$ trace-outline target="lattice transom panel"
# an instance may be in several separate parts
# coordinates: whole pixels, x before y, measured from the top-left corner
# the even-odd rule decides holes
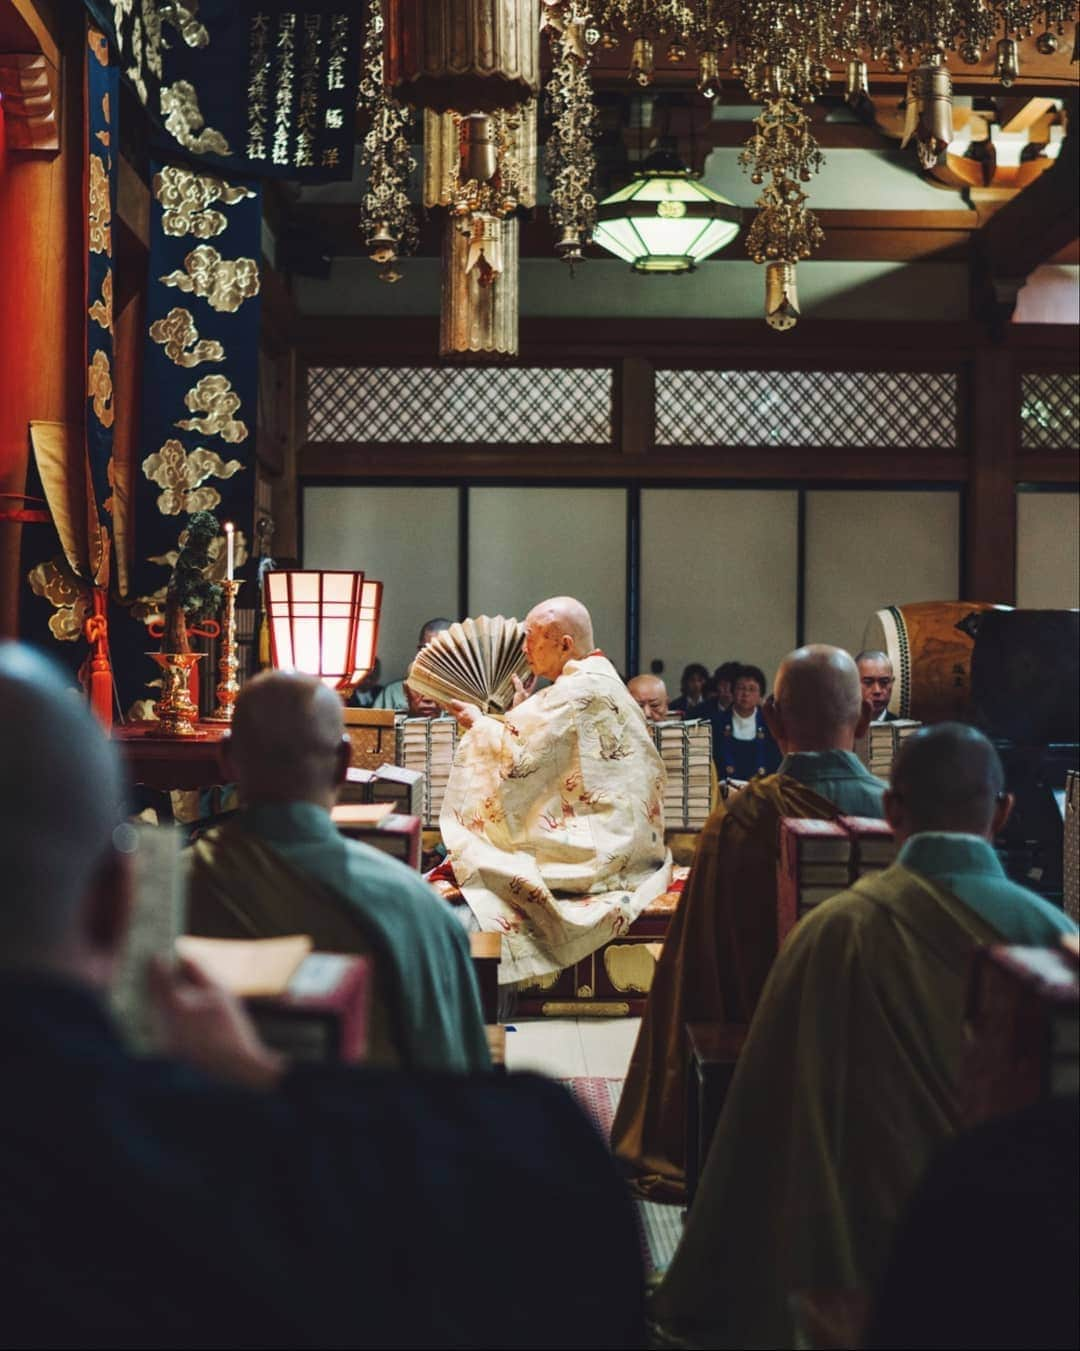
[[[957,444],[957,375],[950,372],[865,372],[658,370],[656,388],[656,444],[661,446],[846,447],[873,448],[955,448]]]
[[[1062,372],[1058,373],[1032,373],[1021,376],[1020,443],[1022,449],[1074,450],[1080,448],[1080,374]]]
[[[372,443],[607,444],[612,438],[612,371],[602,368],[440,367],[339,368],[311,367],[307,383],[307,439]]]

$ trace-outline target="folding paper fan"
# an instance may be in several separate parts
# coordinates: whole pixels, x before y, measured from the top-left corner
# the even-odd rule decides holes
[[[524,626],[514,618],[480,616],[466,619],[437,634],[416,656],[407,675],[407,682],[412,689],[443,704],[454,700],[478,705],[485,712],[505,712],[511,705],[514,695],[513,675],[525,678],[529,668],[523,650]]]

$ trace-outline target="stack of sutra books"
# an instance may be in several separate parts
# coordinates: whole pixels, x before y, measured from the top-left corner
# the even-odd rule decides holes
[[[787,933],[809,910],[849,887],[859,877],[888,867],[895,858],[896,846],[891,829],[884,821],[870,818],[841,816],[833,820],[783,818],[780,824],[779,857],[777,868],[777,910],[778,940],[782,942]]]
[[[898,719],[893,721],[870,723],[866,733],[856,746],[856,752],[870,771],[878,777],[888,780],[894,758],[905,740],[922,726],[921,722],[908,719]]]
[[[445,717],[431,719],[421,718],[399,717],[396,722],[396,763],[403,768],[419,772],[423,777],[420,816],[426,828],[437,828],[455,751],[457,736],[457,724],[453,718]]]
[[[712,747],[710,722],[705,721],[687,722],[673,720],[648,724],[667,774],[664,802],[665,825],[669,829],[692,831],[701,829],[710,812]]]

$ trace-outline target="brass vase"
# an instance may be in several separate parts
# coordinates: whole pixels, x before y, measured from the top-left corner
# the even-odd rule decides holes
[[[153,707],[159,722],[157,734],[165,737],[190,738],[205,735],[196,727],[199,711],[190,694],[191,671],[204,654],[200,653],[169,653],[154,652],[146,654],[160,667],[162,674],[162,689],[160,697]]]

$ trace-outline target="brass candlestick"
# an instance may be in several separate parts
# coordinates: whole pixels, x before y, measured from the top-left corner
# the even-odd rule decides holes
[[[219,723],[232,723],[239,686],[237,675],[239,664],[237,653],[235,605],[236,592],[242,584],[242,580],[226,580],[221,583],[223,594],[223,603],[220,623],[221,629],[221,653],[218,664],[219,682],[216,687],[217,704],[212,715],[204,721]]]

